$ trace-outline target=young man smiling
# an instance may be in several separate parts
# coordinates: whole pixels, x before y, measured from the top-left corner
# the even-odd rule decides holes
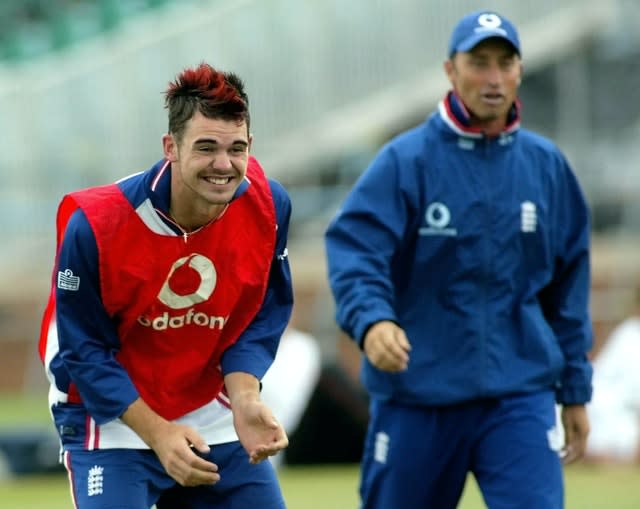
[[[362,175],[325,233],[330,284],[335,298],[339,325],[364,349],[363,379],[371,397],[370,421],[362,465],[361,491],[362,509],[452,509],[457,506],[469,472],[474,474],[490,509],[523,508],[558,509],[564,506],[561,460],[574,461],[584,453],[589,427],[585,407],[591,396],[591,366],[587,357],[592,339],[588,305],[589,287],[589,212],[576,178],[560,151],[550,141],[520,127],[520,105],[516,95],[522,74],[520,41],[514,24],[495,12],[474,12],[462,18],[453,30],[444,67],[452,87],[428,121],[387,143]],[[555,401],[563,405],[565,448],[556,432]]]
[[[284,503],[273,468],[267,459],[289,444],[283,428],[260,398],[259,381],[272,362],[292,309],[292,292],[286,245],[291,208],[288,195],[279,184],[266,178],[258,162],[248,154],[251,142],[248,100],[241,79],[205,64],[182,71],[165,92],[170,127],[162,139],[164,158],[146,171],[107,185],[71,193],[63,198],[57,216],[57,249],[51,296],[43,319],[40,352],[51,382],[50,405],[62,445],[64,463],[69,473],[74,505],[81,509],[147,509],[155,503],[159,509],[260,508],[283,509]]]

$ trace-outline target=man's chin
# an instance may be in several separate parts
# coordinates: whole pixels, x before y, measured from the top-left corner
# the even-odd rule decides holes
[[[483,112],[482,116],[477,115],[473,117],[472,124],[478,126],[486,126],[491,125],[496,122],[500,120],[505,118],[505,116],[501,114],[497,114],[496,112]]]
[[[233,199],[234,192],[225,192],[223,193],[207,193],[206,198],[208,202],[212,205],[219,206],[226,205]]]

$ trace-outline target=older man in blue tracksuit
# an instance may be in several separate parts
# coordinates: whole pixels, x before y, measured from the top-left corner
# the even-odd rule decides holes
[[[575,176],[561,152],[550,141],[520,127],[520,104],[516,96],[522,73],[520,41],[514,24],[494,12],[475,12],[464,17],[453,30],[445,69],[452,87],[428,121],[388,142],[358,181],[326,232],[329,279],[336,302],[338,324],[364,349],[363,380],[371,396],[371,417],[362,465],[361,494],[363,509],[444,509],[457,507],[468,472],[474,473],[489,508],[559,509],[563,506],[562,460],[569,462],[582,456],[589,428],[584,405],[591,397],[591,367],[587,356],[592,339],[588,305],[589,283],[589,211]],[[557,435],[555,403],[561,403],[565,437]]]

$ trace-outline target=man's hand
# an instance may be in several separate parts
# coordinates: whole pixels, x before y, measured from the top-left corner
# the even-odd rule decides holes
[[[247,452],[251,463],[256,464],[273,455],[288,446],[288,439],[285,431],[281,425],[275,418],[267,405],[259,399],[259,381],[250,374],[241,372],[233,372],[225,376],[225,383],[231,403],[235,429],[241,443]]]
[[[127,410],[121,417],[123,421],[135,431],[156,454],[168,474],[182,486],[194,486],[206,484],[214,484],[220,480],[217,465],[198,456],[195,451],[205,454],[209,452],[210,448],[198,433],[190,427],[174,423],[166,420],[153,411],[140,397]]]
[[[198,455],[196,451],[205,454],[211,450],[196,431],[187,426],[168,422],[166,427],[155,434],[152,447],[168,474],[182,486],[194,486],[217,483],[220,479],[217,465],[204,459]]]
[[[585,454],[587,439],[590,429],[587,412],[584,405],[567,405],[562,408],[561,414],[562,422],[565,432],[565,445],[563,451],[563,462],[569,464],[579,459]]]
[[[241,443],[249,455],[251,463],[256,464],[286,448],[289,442],[285,431],[274,417],[270,409],[259,399],[247,398],[238,398],[232,405],[235,428]]]
[[[370,362],[380,370],[390,372],[399,372],[407,369],[409,360],[410,344],[403,329],[393,322],[389,321],[382,321],[376,323],[369,328],[364,338],[363,347],[365,353]]]

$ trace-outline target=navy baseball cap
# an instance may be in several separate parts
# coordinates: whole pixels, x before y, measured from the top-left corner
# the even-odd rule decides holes
[[[492,11],[477,11],[463,17],[457,24],[452,33],[449,44],[449,57],[453,56],[456,52],[468,52],[478,44],[486,39],[495,37],[504,39],[511,44],[519,55],[521,55],[520,43],[518,33],[514,25],[507,19]]]

